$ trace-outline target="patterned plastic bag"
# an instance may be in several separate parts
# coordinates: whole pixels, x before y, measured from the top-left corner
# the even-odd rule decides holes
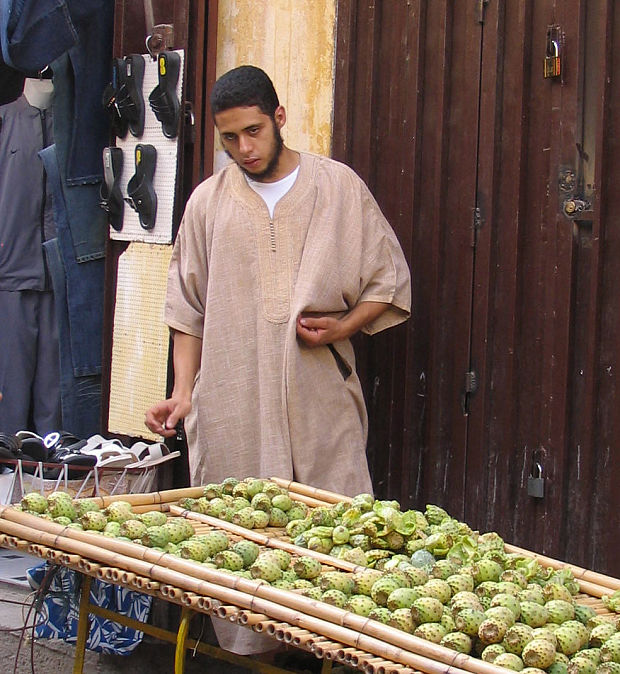
[[[27,570],[28,581],[33,590],[39,589],[48,571],[52,568],[53,575],[47,591],[37,603],[37,624],[35,628],[35,636],[39,638],[60,639],[73,644],[76,640],[79,611],[81,576],[72,570],[46,562]],[[150,596],[95,579],[91,582],[90,601],[93,605],[105,608],[121,615],[143,622],[147,620],[152,601]],[[86,647],[91,650],[107,654],[129,655],[142,640],[143,633],[98,616],[92,616]]]

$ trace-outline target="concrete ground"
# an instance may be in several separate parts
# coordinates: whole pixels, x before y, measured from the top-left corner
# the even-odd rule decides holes
[[[73,672],[75,648],[62,640],[31,639],[33,616],[27,614],[32,601],[32,594],[25,577],[25,569],[40,563],[38,558],[25,556],[15,551],[0,548],[0,652],[4,654],[0,668],[2,673],[28,674],[46,672]],[[144,672],[151,674],[166,674],[174,672],[175,646],[144,634],[143,642],[128,656],[105,655],[86,650],[83,672],[87,674],[140,674]],[[194,654],[188,650],[185,657],[185,673],[190,674],[248,674],[253,671],[246,667],[215,659],[198,652]],[[289,671],[307,674],[319,673],[323,663],[312,656],[292,648],[288,653],[279,654],[274,664]],[[178,624],[175,612],[179,608],[162,601],[154,600],[151,616],[152,621],[162,627]],[[213,645],[217,644],[207,617],[203,622],[196,617],[192,622],[189,636]],[[354,671],[341,667],[333,667],[334,674],[347,674]]]

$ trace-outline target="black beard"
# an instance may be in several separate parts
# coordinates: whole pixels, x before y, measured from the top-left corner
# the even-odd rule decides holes
[[[275,172],[284,146],[282,137],[280,131],[277,127],[274,120],[273,121],[274,138],[275,142],[275,153],[264,170],[259,173],[254,173],[246,170],[243,166],[239,165],[243,172],[251,179],[260,182],[272,176]],[[227,153],[230,158],[231,154],[227,152]]]

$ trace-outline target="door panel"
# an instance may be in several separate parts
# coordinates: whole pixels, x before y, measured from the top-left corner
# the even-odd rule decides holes
[[[399,237],[412,269],[413,311],[411,320],[399,329],[357,342],[359,362],[370,414],[369,454],[376,491],[415,508],[434,501],[481,530],[495,530],[516,544],[607,573],[620,573],[607,522],[618,531],[618,494],[612,485],[618,470],[620,414],[617,410],[615,378],[619,352],[617,226],[612,205],[618,198],[618,91],[612,74],[620,68],[617,46],[620,17],[611,0],[542,0],[513,3],[471,0],[457,3],[425,0],[389,4],[339,1],[334,156],[352,165],[367,181]],[[561,78],[543,77],[549,26],[556,26],[561,38]],[[527,485],[533,463],[540,463],[545,482],[543,499],[528,496]],[[575,197],[585,210],[567,215],[563,204]],[[475,372],[475,391],[464,397],[466,372]]]

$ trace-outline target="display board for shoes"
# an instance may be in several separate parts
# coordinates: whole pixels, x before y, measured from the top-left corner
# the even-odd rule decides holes
[[[158,62],[148,54],[143,55],[145,63],[142,91],[144,102],[144,130],[141,136],[134,136],[129,130],[125,138],[116,138],[116,146],[123,151],[123,164],[120,181],[120,189],[124,198],[128,197],[128,183],[136,171],[135,158],[135,149],[138,144],[151,145],[156,149],[157,155],[153,184],[157,199],[157,209],[155,223],[152,229],[146,229],[141,225],[138,213],[125,201],[121,230],[117,231],[110,226],[109,230],[111,239],[122,241],[138,241],[165,244],[172,242],[173,216],[178,157],[178,136],[170,139],[164,135],[161,122],[156,117],[149,103],[149,95],[159,85]],[[176,90],[178,99],[182,102],[184,50],[175,50],[182,57]]]
[[[115,310],[114,316],[108,432],[154,439],[160,439],[145,427],[144,422],[145,411],[157,401],[165,399],[168,367],[169,330],[162,320],[167,282],[167,272],[173,247],[133,242],[119,258]]]

